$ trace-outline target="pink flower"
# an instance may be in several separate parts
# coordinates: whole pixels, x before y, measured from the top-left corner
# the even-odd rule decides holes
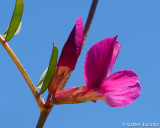
[[[113,38],[108,38],[101,41],[92,46],[90,50],[87,53],[85,58],[84,75],[86,85],[87,93],[93,95],[93,93],[88,93],[91,92],[98,92],[98,93],[109,106],[115,107],[119,107],[128,105],[138,98],[140,94],[141,90],[140,83],[139,83],[137,74],[132,70],[125,70],[119,71],[111,75],[110,75],[114,64],[120,50],[120,46],[119,42],[116,41],[117,35]],[[86,92],[86,96],[88,96],[87,94]]]
[[[83,27],[82,18],[80,17],[78,17],[76,21],[76,24],[72,30],[72,32],[71,32],[69,37],[62,50],[61,56],[60,56],[57,67],[65,67],[67,66],[71,72],[72,71],[73,71],[75,67],[77,60],[81,52],[83,41]]]
[[[139,83],[137,74],[132,70],[125,70],[119,71],[111,75],[111,72],[116,59],[120,50],[120,46],[119,42],[116,41],[117,36],[113,37],[115,38],[108,38],[103,40],[99,42],[93,46],[91,48],[87,53],[85,58],[84,75],[86,86],[75,87],[67,89],[64,89],[56,92],[56,94],[54,98],[54,104],[69,104],[82,103],[87,101],[91,101],[102,100],[107,104],[110,106],[115,107],[119,107],[128,105],[138,98],[140,94],[141,90],[140,83]]]

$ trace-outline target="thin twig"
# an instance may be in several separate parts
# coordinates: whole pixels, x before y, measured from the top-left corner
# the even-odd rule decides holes
[[[98,0],[93,0],[90,10],[88,16],[85,26],[84,31],[84,33],[83,46],[85,42],[88,35],[89,30],[91,26],[92,22],[95,12],[98,2]]]
[[[28,85],[38,104],[39,108],[41,109],[43,108],[44,104],[42,100],[38,94],[38,93],[30,78],[20,62],[10,47],[7,42],[6,43],[4,39],[0,34],[0,41],[3,46],[10,56],[14,62],[24,78]]]

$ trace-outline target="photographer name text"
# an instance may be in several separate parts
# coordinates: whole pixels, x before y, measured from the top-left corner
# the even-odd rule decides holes
[[[123,122],[122,125],[124,127],[160,127],[160,123],[154,122],[155,123],[149,122],[144,122],[140,123],[136,122]]]

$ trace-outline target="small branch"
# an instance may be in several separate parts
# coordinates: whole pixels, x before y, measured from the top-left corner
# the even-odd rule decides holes
[[[95,12],[98,2],[98,0],[93,0],[90,10],[88,16],[85,26],[84,31],[84,35],[83,46],[85,42],[88,35],[89,30],[91,26],[91,25]]]
[[[18,59],[10,47],[7,43],[7,41],[6,43],[4,39],[0,34],[0,41],[3,46],[10,56],[14,62],[24,78],[28,85],[38,104],[39,108],[42,109],[44,105],[43,101],[42,100],[38,94],[38,93],[35,87],[32,82],[27,73]]]

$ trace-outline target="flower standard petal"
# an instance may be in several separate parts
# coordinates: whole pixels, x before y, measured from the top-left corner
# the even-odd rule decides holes
[[[107,96],[104,99],[105,102],[110,106],[114,107],[118,107],[125,106],[130,104],[139,97],[141,90],[141,88],[140,83],[139,83],[137,74],[134,71],[130,70],[121,70],[123,71],[119,71],[113,74],[107,79],[105,80],[101,86],[101,88],[100,92]]]
[[[118,55],[120,51],[121,47],[119,42],[115,44],[115,49],[114,47],[113,55],[111,61],[111,62],[107,76],[108,78],[110,76],[115,62]]]
[[[62,52],[58,62],[58,67],[63,67],[67,66],[70,70],[71,71],[73,71],[75,67],[77,60],[81,52],[83,41],[83,27],[82,18],[80,17],[78,17],[76,21],[76,24],[72,30],[72,32],[71,32],[69,37],[62,50]]]
[[[91,48],[87,53],[85,58],[84,75],[86,85],[88,90],[92,89],[96,89],[99,88],[99,87],[106,77],[111,67],[113,67],[114,62],[116,58],[114,53],[115,49],[115,45],[116,46],[118,42],[116,40],[117,36],[116,36],[112,38],[107,38],[103,40],[102,40],[91,47]],[[117,57],[117,54],[116,55]]]

